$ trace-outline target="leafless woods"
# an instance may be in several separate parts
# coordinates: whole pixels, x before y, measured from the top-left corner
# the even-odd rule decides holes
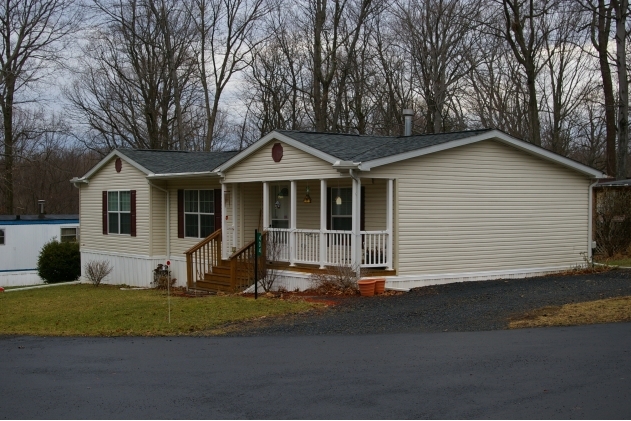
[[[57,190],[69,189],[68,176],[78,174],[115,147],[200,150],[241,149],[273,129],[309,130],[390,135],[402,134],[402,108],[415,109],[414,133],[435,133],[491,126],[624,179],[629,176],[628,110],[629,0],[74,0],[7,0],[0,8],[0,107],[3,113],[0,214],[30,210],[37,198],[51,199],[64,194],[45,184],[55,177],[39,178],[32,166],[59,173]],[[71,193],[64,202],[73,203],[59,211],[77,211]],[[51,101],[49,91],[58,93]]]

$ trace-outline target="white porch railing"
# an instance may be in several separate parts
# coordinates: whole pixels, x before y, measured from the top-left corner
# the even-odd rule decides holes
[[[388,235],[387,231],[361,231],[363,242],[362,254],[363,258],[362,267],[379,267],[388,266],[387,262],[388,256],[387,250],[388,244]]]
[[[295,229],[294,234],[296,238],[295,242],[296,246],[296,252],[294,261],[298,263],[319,264],[320,230],[315,230]]]
[[[290,250],[289,243],[290,230],[286,229],[272,228],[268,228],[267,247],[268,260],[273,261],[279,261],[286,262],[290,261]]]
[[[336,265],[351,265],[353,253],[352,246],[352,232],[346,231],[325,231],[323,238],[326,243],[324,260],[320,255],[320,230],[297,229],[293,230],[289,229],[268,228],[268,258],[273,261],[291,262],[292,253],[294,263]],[[387,248],[389,243],[388,231],[362,231],[362,258],[361,267],[389,267]],[[290,235],[294,235],[295,250],[290,250]]]

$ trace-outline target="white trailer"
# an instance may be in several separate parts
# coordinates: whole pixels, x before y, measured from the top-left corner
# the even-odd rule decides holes
[[[53,239],[60,241],[79,241],[79,215],[0,215],[0,287],[35,285],[45,282],[37,275],[37,261],[42,246]]]

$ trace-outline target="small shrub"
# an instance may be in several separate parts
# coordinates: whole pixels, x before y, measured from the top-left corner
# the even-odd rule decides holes
[[[87,263],[84,268],[86,278],[96,287],[98,287],[103,279],[111,273],[113,269],[109,262],[104,260],[102,261],[91,261]]]
[[[55,283],[75,280],[80,276],[81,266],[79,243],[75,242],[58,242],[55,238],[53,240],[45,244],[42,248],[39,255],[37,265],[38,275],[48,283]]]
[[[322,294],[355,294],[358,290],[357,281],[361,278],[361,274],[358,275],[357,269],[350,266],[337,265],[335,266],[330,266],[323,272],[310,274],[310,281],[313,289]]]

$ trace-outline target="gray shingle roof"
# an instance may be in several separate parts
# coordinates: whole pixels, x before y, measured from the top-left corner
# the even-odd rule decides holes
[[[155,174],[162,174],[183,173],[211,171],[237,154],[238,152],[234,151],[222,152],[199,152],[179,151],[157,150],[144,150],[126,149],[120,148],[118,151]]]
[[[345,161],[364,162],[425,148],[478,135],[494,129],[482,129],[469,131],[409,136],[376,136],[312,132],[304,131],[277,131],[280,133],[313,148]]]

